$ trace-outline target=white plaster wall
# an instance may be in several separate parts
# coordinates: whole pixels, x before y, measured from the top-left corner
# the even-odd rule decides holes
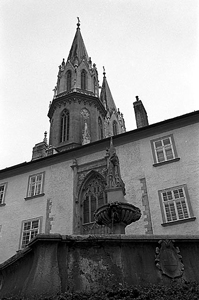
[[[144,168],[151,212],[154,234],[199,234],[199,204],[198,206],[199,182],[199,127],[197,123],[193,125],[181,128],[159,134],[141,141],[141,149],[142,164]],[[194,222],[188,222],[165,227],[161,226],[162,222],[162,218],[159,201],[158,190],[177,186],[187,184],[190,200],[196,219]],[[150,140],[169,134],[173,134],[174,139],[178,156],[181,160],[171,163],[156,167],[153,166],[153,158],[151,148]]]
[[[53,165],[48,168],[47,177],[48,175],[47,182],[46,191],[47,199],[50,199],[52,202],[52,207],[50,217],[53,217],[51,232],[52,233],[68,234],[72,234],[73,216],[73,171],[71,167],[72,161],[68,161]]]
[[[1,207],[0,208],[0,222],[2,225],[2,233],[0,239],[0,262],[1,262],[13,255],[14,255],[19,248],[21,229],[22,221],[38,217],[42,217],[42,232],[44,232],[45,222],[46,200],[46,195],[42,197],[38,197],[30,200],[25,201],[24,199],[27,194],[27,190],[29,175],[45,171],[43,169],[39,169],[35,172],[27,173],[9,178],[4,180],[4,182],[7,181],[7,187],[5,201],[6,205]]]
[[[72,234],[73,208],[73,173],[71,168],[72,160],[67,162],[61,163],[44,168],[39,169],[20,175],[5,179],[1,182],[8,182],[5,200],[6,205],[0,207],[0,223],[2,226],[0,238],[0,263],[7,259],[11,256],[14,255],[19,248],[22,221],[39,217],[42,217],[42,225],[41,232],[45,234],[46,214],[46,209],[47,199],[52,200],[52,207],[50,216],[53,217],[52,228],[51,233]],[[45,195],[41,197],[36,197],[29,200],[23,200],[26,196],[29,176],[41,172],[45,172],[44,187],[44,191]]]
[[[126,200],[141,209],[142,215],[140,220],[130,225],[126,228],[126,234],[145,234],[147,222],[145,221],[143,212],[145,208],[142,204],[142,193],[140,179],[145,178],[148,192],[148,196],[152,222],[153,233],[162,235],[175,234],[199,234],[199,204],[198,200],[199,190],[199,128],[198,123],[190,126],[185,127],[166,132],[162,134],[153,136],[116,147],[116,151],[120,161],[121,175],[126,187]],[[53,219],[52,224],[51,233],[72,234],[73,222],[73,178],[72,159],[64,162],[59,163],[9,178],[4,178],[0,183],[8,182],[5,201],[6,205],[0,207],[0,225],[2,225],[0,237],[0,263],[12,256],[18,250],[21,230],[21,224],[23,220],[31,219],[37,217],[42,217],[42,232],[45,233],[46,215],[46,205],[49,198],[52,202],[52,206],[50,215]],[[196,221],[189,222],[162,227],[162,217],[159,203],[158,190],[178,186],[186,183],[191,203]],[[180,159],[179,161],[156,167],[153,166],[153,159],[150,140],[155,138],[164,136],[169,134],[173,134],[178,155]],[[45,172],[44,192],[44,196],[25,201],[27,190],[29,176],[41,172]],[[104,158],[106,154],[106,150],[76,158],[79,165]]]

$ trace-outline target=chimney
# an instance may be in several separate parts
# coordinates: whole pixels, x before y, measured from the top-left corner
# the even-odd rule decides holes
[[[146,111],[142,102],[139,98],[140,97],[136,96],[136,101],[133,103],[134,107],[136,122],[137,128],[139,128],[144,127],[149,125],[148,120],[147,112]]]

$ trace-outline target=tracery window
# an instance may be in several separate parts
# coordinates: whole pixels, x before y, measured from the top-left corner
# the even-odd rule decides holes
[[[99,134],[99,139],[103,139],[103,124],[101,119],[99,116],[98,120],[98,124]]]
[[[71,83],[72,75],[71,70],[68,70],[67,73],[66,77],[67,81],[66,79],[67,83],[67,91],[68,93],[71,89]]]
[[[83,69],[81,73],[81,88],[82,90],[86,90],[87,76],[86,71]]]
[[[105,188],[105,182],[99,175],[92,177],[85,185],[83,189],[82,196],[82,205],[83,209],[82,220],[83,225],[89,223],[94,222],[94,213],[96,209],[103,205],[107,203]]]
[[[118,133],[118,126],[116,121],[114,119],[113,124],[113,135],[117,135]]]
[[[62,111],[61,117],[60,132],[60,142],[64,142],[68,140],[69,140],[69,111],[65,109],[66,110]]]

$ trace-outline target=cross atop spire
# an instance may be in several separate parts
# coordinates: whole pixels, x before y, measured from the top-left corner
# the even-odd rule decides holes
[[[77,25],[77,29],[81,28],[80,27],[80,20],[78,16],[77,18],[78,22]]]
[[[105,67],[103,65],[103,74],[105,78],[106,76]]]

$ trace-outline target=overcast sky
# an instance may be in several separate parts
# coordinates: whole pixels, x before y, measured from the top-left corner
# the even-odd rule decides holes
[[[0,0],[0,29],[1,39],[0,62],[0,102],[0,134],[1,138],[0,157],[0,169],[31,160],[32,149],[35,144],[43,140],[43,135],[45,130],[49,132],[49,121],[47,115],[49,103],[53,97],[53,89],[56,83],[58,70],[63,58],[67,58],[76,30],[77,17],[80,17],[81,31],[88,54],[97,66],[100,84],[102,80],[103,66],[105,66],[107,78],[116,105],[124,115],[127,131],[136,129],[133,106],[137,94],[142,100],[147,111],[150,124],[158,122],[191,112],[199,109],[198,101],[199,97],[198,17],[199,15],[198,0]]]

